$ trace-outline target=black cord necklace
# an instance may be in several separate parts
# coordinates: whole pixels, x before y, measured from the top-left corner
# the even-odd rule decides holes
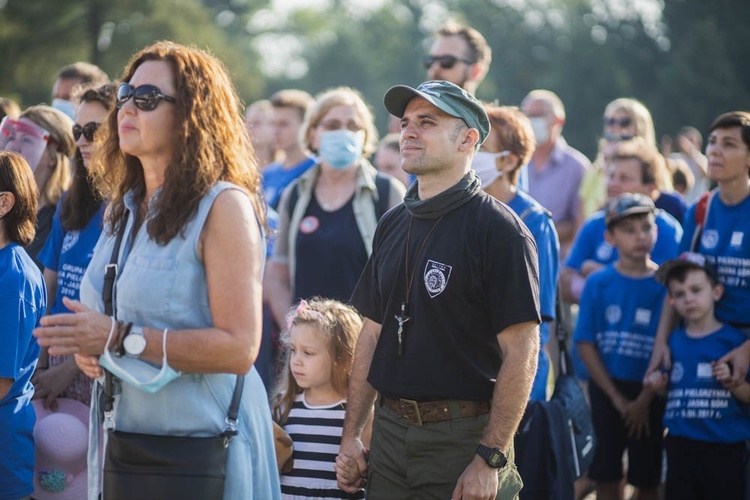
[[[413,282],[416,272],[420,254],[433,231],[442,220],[444,216],[441,216],[432,226],[422,242],[415,255],[414,268],[409,276],[409,256],[410,240],[414,218],[411,218],[407,235],[404,270],[405,270],[406,289],[405,298],[401,305],[401,310],[400,314],[394,316],[398,323],[397,338],[398,336],[398,353],[400,357],[403,353],[404,329],[404,324],[411,319],[406,313],[408,306]]]

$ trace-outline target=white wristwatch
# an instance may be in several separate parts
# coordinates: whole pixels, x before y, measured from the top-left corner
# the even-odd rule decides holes
[[[138,326],[133,326],[128,334],[123,341],[123,345],[126,355],[130,357],[139,358],[145,349],[146,345],[146,340],[143,332],[143,328]]]

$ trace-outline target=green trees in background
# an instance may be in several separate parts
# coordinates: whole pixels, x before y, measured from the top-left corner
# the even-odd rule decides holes
[[[557,92],[566,104],[568,119],[565,134],[571,144],[593,157],[604,105],[615,97],[628,96],[642,100],[653,112],[658,134],[674,134],[682,125],[693,125],[704,131],[713,117],[729,109],[750,109],[750,69],[745,56],[750,40],[750,2],[739,0],[477,0],[324,0],[277,3],[254,0],[73,0],[0,0],[0,95],[16,98],[26,105],[48,100],[54,74],[61,66],[76,60],[91,60],[116,77],[134,51],[155,40],[168,39],[210,48],[230,68],[241,96],[248,102],[290,86],[315,93],[333,86],[348,85],[359,89],[375,110],[382,131],[388,117],[382,106],[382,95],[393,83],[419,84],[426,76],[420,60],[428,48],[431,34],[448,17],[472,25],[485,35],[493,49],[493,61],[489,75],[478,91],[478,98],[516,105],[531,88],[546,88]]]

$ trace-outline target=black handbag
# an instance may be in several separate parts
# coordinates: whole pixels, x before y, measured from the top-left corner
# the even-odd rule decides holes
[[[105,383],[103,404],[105,428],[108,434],[103,467],[103,500],[150,500],[223,499],[229,441],[237,434],[236,425],[245,376],[238,375],[223,432],[215,436],[201,437],[141,434],[114,430],[113,412],[115,377],[105,369]],[[118,269],[118,257],[127,219],[127,214],[122,222],[117,235],[110,263],[106,268],[102,295],[104,302],[105,314],[113,316],[113,291]]]

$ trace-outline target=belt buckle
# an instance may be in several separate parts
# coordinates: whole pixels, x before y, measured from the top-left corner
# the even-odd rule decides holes
[[[419,410],[418,402],[414,400],[399,398],[399,403],[402,408],[409,407],[413,408],[414,412],[415,421],[413,424],[418,426],[422,426],[423,424],[421,416]],[[408,421],[411,418],[406,417]]]

